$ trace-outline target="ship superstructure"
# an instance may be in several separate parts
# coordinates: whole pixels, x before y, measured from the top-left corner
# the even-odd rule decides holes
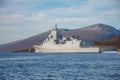
[[[88,40],[86,41],[73,38],[75,37],[73,36],[69,39],[68,39],[65,37],[60,35],[60,33],[58,29],[57,30],[57,25],[54,26],[56,27],[52,29],[50,35],[47,36],[49,37],[45,38],[47,39],[43,41],[43,44],[39,45],[34,45],[34,48],[36,53],[43,52],[48,53],[48,52],[50,53],[57,52],[61,53],[66,52],[92,52],[96,53],[106,51],[113,51],[116,49],[113,47],[96,47],[93,41],[88,41]]]

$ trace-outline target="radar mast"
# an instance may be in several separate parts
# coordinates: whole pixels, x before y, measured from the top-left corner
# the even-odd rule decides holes
[[[55,24],[55,29],[57,29],[57,24]]]

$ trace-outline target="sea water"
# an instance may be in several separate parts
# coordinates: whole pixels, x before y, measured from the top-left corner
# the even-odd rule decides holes
[[[85,53],[81,54],[75,53],[53,54],[48,54],[38,53],[40,54],[32,53],[0,53],[0,80],[120,80],[120,54],[118,53],[99,53],[101,54]]]

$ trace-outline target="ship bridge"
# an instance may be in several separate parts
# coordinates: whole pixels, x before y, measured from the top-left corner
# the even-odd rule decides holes
[[[49,34],[48,39],[51,39],[52,42],[58,44],[59,44],[60,40],[61,40],[61,36],[60,32],[57,28],[57,24],[55,24],[55,28],[52,28],[50,35]]]

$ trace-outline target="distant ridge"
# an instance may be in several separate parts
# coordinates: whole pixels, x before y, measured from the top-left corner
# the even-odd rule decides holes
[[[70,29],[72,30],[68,29],[59,29],[60,32],[62,36],[64,36],[70,38],[72,36],[76,37],[75,38],[79,37],[79,39],[85,40],[89,40],[100,41],[100,42],[104,41],[109,40],[119,35],[120,33],[120,31],[113,27],[109,25],[101,24],[96,24],[82,28],[78,29]],[[22,49],[26,49],[31,48],[34,46],[32,45],[37,45],[41,44],[46,37],[50,34],[50,31],[46,31],[46,32],[38,34],[38,35],[33,36],[26,39],[21,40],[17,41],[2,45],[0,45],[0,51],[3,52],[9,52],[18,50]]]
[[[86,27],[78,29],[72,30],[67,32],[63,32],[62,34],[67,37],[70,37],[72,35],[76,37],[79,36],[80,39],[84,40],[88,40],[103,41],[108,40],[118,35],[119,33],[120,35],[120,31],[111,26],[103,24],[96,24]]]
[[[102,42],[95,42],[97,46],[115,46],[120,52],[120,35],[116,36],[116,37],[106,41]]]

